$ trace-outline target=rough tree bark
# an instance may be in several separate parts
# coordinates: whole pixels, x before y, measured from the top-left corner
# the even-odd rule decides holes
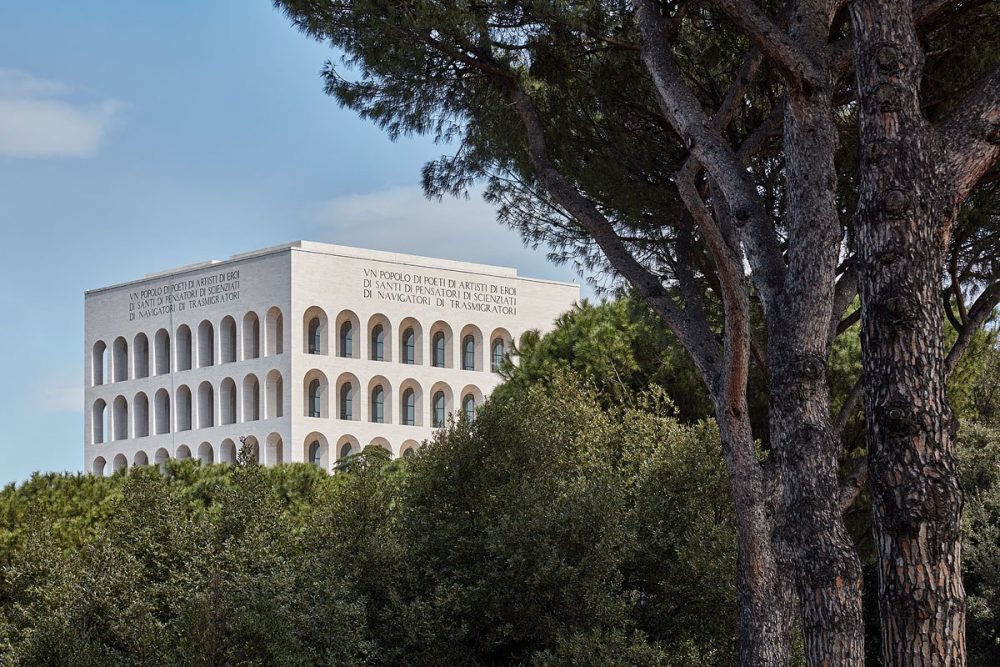
[[[956,472],[954,446],[957,423],[946,397],[947,374],[940,302],[941,279],[950,233],[961,201],[995,157],[1000,79],[995,71],[942,129],[926,121],[919,105],[924,56],[914,27],[912,2],[906,0],[855,0],[851,7],[855,36],[854,50],[860,100],[861,188],[858,209],[861,315],[869,479],[873,502],[873,534],[878,557],[879,597],[884,665],[965,665],[965,594],[962,582],[960,524],[963,499]]]

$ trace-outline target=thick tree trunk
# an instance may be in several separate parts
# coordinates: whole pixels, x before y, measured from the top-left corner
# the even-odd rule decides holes
[[[762,466],[757,460],[745,403],[741,406],[731,406],[716,410],[733,494],[738,537],[737,583],[739,598],[739,644],[740,664],[746,667],[785,667],[789,661],[794,623],[794,599],[790,582],[780,566],[778,554],[781,536],[775,532],[780,523],[777,516],[782,510],[779,484],[766,485]]]
[[[923,56],[913,27],[911,2],[896,0],[859,0],[851,7],[856,37],[855,56],[861,102],[862,186],[858,209],[862,340],[870,488],[873,496],[873,528],[878,564],[883,663],[889,665],[965,665],[965,595],[962,583],[960,525],[962,501],[953,452],[955,420],[947,401],[945,362],[939,294],[943,251],[947,244],[947,222],[954,215],[951,184],[938,134],[924,122],[918,101]]]

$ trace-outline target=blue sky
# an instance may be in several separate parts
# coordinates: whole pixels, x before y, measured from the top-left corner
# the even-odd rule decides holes
[[[5,380],[0,386],[0,484],[24,479],[32,472],[82,469],[83,290],[137,278],[142,274],[302,238],[515,266],[525,275],[576,281],[571,268],[548,265],[541,250],[525,249],[516,234],[496,223],[492,209],[478,200],[428,203],[419,192],[419,167],[445,150],[420,137],[392,143],[375,127],[360,120],[323,94],[319,69],[334,53],[294,30],[268,0],[175,0],[164,2],[3,0],[0,7],[0,274],[0,362]]]

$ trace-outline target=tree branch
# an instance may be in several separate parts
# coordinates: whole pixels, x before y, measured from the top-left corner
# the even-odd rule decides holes
[[[947,151],[946,162],[950,165],[955,181],[953,196],[956,205],[962,201],[986,172],[1000,157],[1000,65],[997,65],[992,71],[981,79],[974,88],[939,126]]]
[[[946,379],[950,378],[966,350],[976,334],[1000,302],[1000,283],[993,283],[976,300],[968,311],[968,316],[965,323],[959,330],[958,336],[945,360],[945,375]]]

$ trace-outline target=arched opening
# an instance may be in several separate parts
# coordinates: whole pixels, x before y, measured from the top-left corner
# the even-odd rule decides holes
[[[92,406],[92,415],[91,419],[92,425],[92,444],[96,444],[105,442],[105,437],[111,434],[108,425],[108,412],[106,402],[102,399],[97,399]]]
[[[350,457],[360,452],[361,450],[359,442],[353,435],[343,435],[337,442],[336,450],[337,456],[337,465],[340,466]]]
[[[483,337],[481,331],[473,325],[468,325],[463,328],[460,338],[461,342],[461,368],[464,370],[483,371]]]
[[[383,384],[376,384],[371,391],[370,408],[370,420],[374,423],[385,423],[385,403],[386,393]]]
[[[303,380],[303,393],[305,401],[303,408],[303,413],[306,417],[323,418],[329,417],[329,385],[326,375],[316,368],[307,372]]]
[[[117,441],[128,439],[128,403],[124,396],[119,395],[114,399],[113,406],[113,432],[112,439]]]
[[[99,456],[93,460],[91,469],[91,473],[96,476],[103,477],[105,473],[106,461],[103,457]]]
[[[390,361],[393,359],[392,340],[392,327],[387,317],[383,314],[375,314],[370,317],[368,323],[369,339],[369,350],[368,359],[375,361]]]
[[[283,353],[283,338],[284,334],[283,317],[280,308],[273,307],[268,310],[266,317],[266,348],[268,356],[279,355]]]
[[[491,334],[490,361],[490,367],[492,372],[496,373],[500,371],[512,348],[513,339],[511,335],[506,329],[498,328]]]
[[[112,464],[112,472],[117,473],[125,471],[128,469],[128,462],[126,456],[123,454],[117,454],[114,458]]]
[[[92,385],[97,386],[102,385],[111,379],[111,375],[109,371],[109,356],[107,352],[107,346],[104,342],[99,340],[94,345],[92,351],[91,367],[92,377]]]
[[[129,380],[128,364],[129,366],[128,344],[124,337],[117,337],[113,344],[113,358],[112,363],[114,376],[112,381],[117,382]]]
[[[220,454],[219,459],[220,463],[227,463],[231,464],[236,462],[237,458],[237,449],[233,440],[229,439],[226,439],[222,441],[220,448]]]
[[[190,370],[192,367],[192,335],[190,329],[187,325],[181,325],[178,329],[175,337],[176,355],[176,371]]]
[[[440,428],[444,427],[446,420],[446,401],[444,391],[438,391],[434,393],[432,400],[432,426],[436,428]]]
[[[192,395],[190,389],[185,385],[180,385],[177,389],[176,397],[175,401],[176,405],[176,429],[178,432],[192,429]]]
[[[237,391],[235,383],[232,378],[224,378],[220,385],[220,423],[224,425],[235,424],[237,421]]]
[[[400,324],[400,361],[405,364],[414,364],[419,365],[423,363],[422,354],[423,343],[422,336],[422,329],[419,323],[413,318],[405,318]]]
[[[362,403],[359,392],[363,390],[356,376],[349,373],[344,373],[339,376],[336,383],[337,405],[337,418],[344,420],[360,420],[362,416]]]
[[[309,463],[318,467],[324,470],[329,470],[329,449],[327,440],[325,436],[318,432],[311,432],[304,440],[304,460]]]
[[[423,426],[422,412],[423,410],[422,401],[422,394],[420,385],[414,379],[409,379],[400,384],[400,417],[399,422],[401,425],[414,426]]]
[[[183,444],[178,446],[176,450],[175,457],[178,460],[185,460],[191,458],[191,453],[190,449],[187,445]]]
[[[451,327],[446,323],[442,321],[438,321],[430,328],[431,354],[431,365],[440,368],[454,368],[453,351],[454,344]]]
[[[269,372],[266,379],[266,414],[268,419],[279,418],[283,417],[283,403],[284,399],[283,380],[279,371],[275,369]]]
[[[198,386],[198,405],[197,418],[198,428],[209,428],[214,426],[214,390],[210,382],[204,381]]]
[[[203,320],[198,327],[198,340],[197,363],[199,368],[206,367],[214,366],[214,329],[212,323],[207,320]]]
[[[393,397],[391,384],[386,377],[379,375],[371,378],[367,386],[367,398],[368,402],[367,419],[373,423],[392,423],[392,413]]]
[[[253,374],[248,374],[243,381],[243,422],[255,421],[260,419],[260,385],[257,376]]]
[[[149,463],[147,454],[141,450],[134,455],[133,460],[133,465],[138,466],[147,466]]]
[[[350,311],[342,311],[338,316],[336,322],[336,329],[338,333],[338,343],[337,352],[338,356],[346,358],[361,358],[361,353],[359,341],[357,340],[360,323],[357,315]]]
[[[170,457],[168,451],[164,448],[159,448],[154,455],[154,464],[158,466],[161,473],[166,472],[166,464]]]
[[[461,413],[460,417],[470,422],[474,421],[476,409],[482,405],[485,399],[484,395],[480,389],[473,385],[467,385],[461,392],[461,400],[460,405]]]
[[[234,318],[230,316],[225,316],[220,323],[220,362],[224,364],[237,361],[237,350],[238,346],[237,335],[237,327]]]
[[[169,374],[171,365],[170,338],[169,332],[165,329],[159,329],[154,337],[154,348],[155,370],[155,375],[162,375]]]
[[[329,354],[328,339],[328,319],[325,311],[316,305],[307,309],[303,316],[303,330],[305,337],[302,348],[309,354]]]
[[[133,429],[134,437],[139,438],[148,436],[150,432],[150,424],[149,403],[147,395],[140,391],[134,398],[133,403]]]
[[[409,458],[415,455],[416,452],[419,447],[419,443],[414,440],[406,440],[402,445],[400,449],[400,456],[403,458]]]
[[[268,435],[266,442],[266,459],[265,464],[269,466],[281,465],[284,461],[283,441],[279,433],[274,432]]]
[[[149,358],[149,343],[146,335],[140,332],[134,337],[132,349],[133,359],[133,377],[138,378],[145,378],[149,376],[150,365]]]
[[[388,452],[391,456],[393,452],[391,445],[386,438],[382,437],[374,437],[370,442],[365,449],[374,447],[382,449]]]
[[[171,417],[170,416],[170,399],[167,390],[161,388],[154,394],[154,433],[157,435],[168,434],[170,430]]]
[[[256,463],[260,463],[260,448],[258,440],[255,436],[246,436],[241,442],[241,451],[243,446],[247,447],[250,459],[251,460]]]
[[[242,359],[258,359],[260,355],[260,324],[259,319],[256,313],[252,311],[245,314],[243,320],[243,350]]]
[[[203,464],[212,464],[214,461],[214,453],[211,444],[208,442],[202,442],[198,449],[198,460]]]

